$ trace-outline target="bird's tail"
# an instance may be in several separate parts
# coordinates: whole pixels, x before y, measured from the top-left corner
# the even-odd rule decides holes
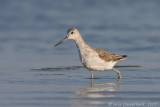
[[[123,60],[128,56],[126,55],[121,55],[122,58],[119,60]]]
[[[126,55],[122,55],[123,58],[126,58],[128,56]]]

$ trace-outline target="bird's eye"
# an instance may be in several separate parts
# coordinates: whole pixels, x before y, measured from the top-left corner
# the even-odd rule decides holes
[[[73,34],[73,32],[70,33]]]

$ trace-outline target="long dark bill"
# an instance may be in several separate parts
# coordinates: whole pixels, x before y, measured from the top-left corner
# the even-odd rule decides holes
[[[55,47],[62,43],[66,40],[68,39],[67,35],[63,40],[56,44]]]

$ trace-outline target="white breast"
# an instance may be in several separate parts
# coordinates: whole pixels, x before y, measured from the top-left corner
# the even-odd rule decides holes
[[[90,49],[85,50],[87,49],[79,51],[79,53],[80,59],[82,63],[84,66],[85,67],[90,70],[93,71],[101,71],[109,69],[112,69],[116,63],[116,62],[111,61],[109,62],[105,61],[99,57],[98,52],[97,54],[94,50]]]

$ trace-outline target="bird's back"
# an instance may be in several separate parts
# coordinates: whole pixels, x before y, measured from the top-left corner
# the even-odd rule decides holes
[[[106,61],[116,61],[123,60],[128,56],[126,55],[120,55],[108,52],[108,51],[102,49],[94,48],[92,49],[97,53],[98,53],[100,58]]]

